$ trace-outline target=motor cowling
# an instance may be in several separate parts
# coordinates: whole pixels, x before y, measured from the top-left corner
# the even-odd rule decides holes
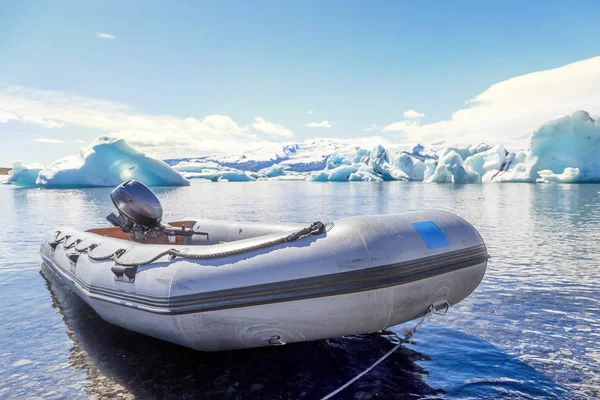
[[[163,214],[163,210],[159,200],[154,193],[146,186],[140,182],[134,180],[130,180],[121,184],[114,189],[110,195],[114,205],[118,209],[118,213],[112,213],[107,216],[107,220],[115,226],[120,227],[124,233],[131,233],[131,239],[135,241],[144,243],[151,239],[156,238],[162,235],[172,236],[179,235],[177,236],[209,235],[206,233],[195,230],[187,229],[183,226],[179,227],[173,227],[167,224],[163,225],[161,222]]]
[[[134,180],[129,180],[119,185],[111,192],[110,196],[119,214],[112,213],[107,218],[113,225],[121,227],[125,232],[129,232],[135,227],[140,227],[149,230],[160,227],[163,214],[163,210],[159,200],[153,192],[146,186],[142,183]]]

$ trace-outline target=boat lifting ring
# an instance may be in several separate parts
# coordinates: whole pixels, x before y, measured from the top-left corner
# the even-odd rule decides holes
[[[269,344],[273,346],[282,346],[286,344],[287,343],[283,340],[281,338],[279,335],[275,335],[271,337],[270,337],[268,341]]]
[[[450,305],[448,301],[445,301],[444,303],[439,306],[432,305],[433,309],[433,314],[445,316],[447,313],[450,307]]]

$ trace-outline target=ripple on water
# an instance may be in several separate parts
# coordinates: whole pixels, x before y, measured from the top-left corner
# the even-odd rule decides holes
[[[180,219],[191,215],[266,221],[308,221],[362,214],[377,214],[429,208],[451,210],[473,223],[483,236],[492,256],[487,274],[474,294],[450,311],[445,318],[437,317],[420,331],[414,344],[403,348],[342,394],[344,399],[396,395],[414,398],[600,398],[600,254],[600,194],[598,185],[426,185],[418,183],[391,183],[323,184],[298,182],[198,183],[186,188],[156,189],[166,210],[166,219]],[[394,339],[393,334],[367,335],[275,348],[211,354],[199,353],[117,328],[103,322],[74,296],[66,294],[39,276],[39,244],[46,231],[63,224],[83,229],[105,224],[104,216],[113,210],[108,189],[55,190],[21,189],[0,185],[0,202],[3,206],[4,233],[0,250],[0,397],[26,396],[83,398],[88,396],[138,398],[161,396],[229,398],[244,397],[283,398],[316,398],[336,388],[388,350]]]

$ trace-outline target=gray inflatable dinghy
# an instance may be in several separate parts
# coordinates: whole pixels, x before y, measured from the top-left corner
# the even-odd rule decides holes
[[[198,350],[215,351],[276,345],[378,331],[423,316],[431,306],[442,309],[460,302],[474,290],[483,278],[489,256],[482,238],[469,223],[455,215],[440,211],[425,211],[390,215],[353,217],[327,223],[297,224],[249,223],[200,219],[161,224],[162,208],[153,193],[141,183],[128,181],[116,188],[110,196],[120,212],[107,217],[116,227],[81,231],[62,226],[50,232],[41,244],[42,270],[45,275],[58,277],[107,321],[128,329]]]

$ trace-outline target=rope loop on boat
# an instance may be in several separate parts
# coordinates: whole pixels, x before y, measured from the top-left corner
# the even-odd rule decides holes
[[[90,252],[91,251],[95,248],[99,246],[99,245],[95,243],[91,243],[91,244],[85,247],[81,248],[78,245],[84,240],[79,240],[74,246],[74,250],[79,251],[77,252],[82,252],[86,251]]]
[[[88,258],[95,261],[104,261],[110,259],[114,257],[118,254],[123,254],[121,251],[125,250],[123,249],[119,249],[113,252],[106,255],[101,256],[97,256],[92,253],[94,249],[100,246],[100,244],[96,244],[94,243],[89,246],[88,246],[87,250]]]
[[[447,301],[439,310],[432,304],[428,308],[426,313],[420,321],[412,328],[405,331],[405,336],[391,349],[372,364],[366,369],[357,375],[349,381],[337,389],[320,399],[322,400],[326,400],[330,399],[351,385],[369,372],[386,359],[405,343],[409,343],[414,336],[426,321],[430,319],[432,315],[445,315],[447,312],[450,306]]]
[[[96,261],[103,261],[113,258],[116,265],[127,267],[137,267],[147,265],[152,263],[167,255],[171,257],[171,260],[178,258],[204,260],[220,258],[237,255],[270,247],[294,241],[310,235],[317,235],[326,232],[326,225],[319,221],[317,221],[306,227],[287,236],[247,247],[220,252],[207,254],[197,254],[172,248],[161,252],[149,259],[141,261],[129,262],[122,261],[121,257],[133,248],[124,249],[122,248],[106,255],[97,256],[92,253],[100,244],[94,243],[82,248],[78,246],[83,240],[77,239],[67,245],[67,240],[72,236],[66,235],[59,237],[61,232],[57,231],[54,236],[54,241],[50,244],[53,249],[62,241],[65,249],[73,248],[79,252],[87,251],[87,254],[90,259]]]
[[[65,246],[66,242],[71,236],[67,234],[61,237],[59,237],[61,233],[61,231],[56,231],[53,237],[53,241],[49,243],[49,244],[52,249],[56,249],[57,245],[63,242],[63,247]],[[67,248],[71,248],[69,247],[64,247]]]
[[[63,247],[64,249],[68,249],[72,248],[82,240],[80,239],[75,238],[69,245],[68,242],[67,242],[70,237],[71,239],[71,236],[66,236],[63,242]]]

